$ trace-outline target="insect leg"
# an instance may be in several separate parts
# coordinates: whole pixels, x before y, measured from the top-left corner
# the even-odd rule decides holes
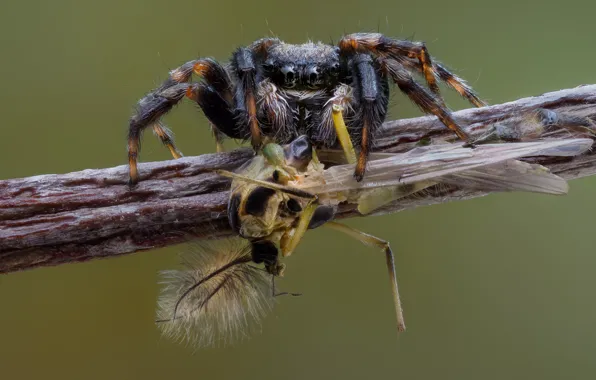
[[[395,267],[394,255],[388,242],[376,237],[336,222],[327,222],[326,226],[338,231],[342,232],[352,237],[366,245],[380,248],[386,254],[386,261],[391,283],[397,319],[397,323],[398,331],[401,332],[405,331],[405,325],[399,292]]]
[[[290,234],[285,235],[281,240],[280,245],[281,252],[284,257],[291,255],[293,251],[294,251],[304,235],[309,228],[318,206],[317,202],[312,199],[303,210],[299,217],[297,226],[292,230]]]
[[[423,190],[438,183],[431,180],[427,180],[405,185],[386,187],[382,187],[365,191],[363,193],[357,200],[358,205],[357,209],[362,215],[366,215],[377,210],[386,205],[392,202]]]

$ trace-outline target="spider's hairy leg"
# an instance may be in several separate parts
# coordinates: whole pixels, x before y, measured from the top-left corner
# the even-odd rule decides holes
[[[159,137],[162,142],[170,151],[174,159],[181,158],[183,156],[181,152],[177,150],[173,141],[172,132],[162,123],[159,121],[153,124],[153,130],[155,134]]]
[[[474,90],[463,79],[449,71],[446,67],[434,61],[433,65],[433,69],[438,78],[456,91],[473,105],[477,107],[483,107],[487,105],[487,103],[478,97]],[[413,70],[420,72],[423,72],[417,61],[410,60],[402,60],[401,63],[405,66]]]
[[[470,86],[466,84],[464,80],[453,74],[443,66],[433,62],[432,58],[427,49],[425,43],[393,39],[378,33],[357,33],[345,36],[339,43],[340,49],[346,53],[369,52],[381,57],[390,58],[412,69],[414,69],[422,73],[432,93],[438,97],[440,102],[443,102],[436,79],[437,77],[455,90],[472,104],[478,107],[481,107],[486,105],[474,92]]]
[[[247,48],[240,48],[234,53],[232,62],[239,80],[236,87],[236,109],[241,112],[241,121],[247,125],[250,132],[252,148],[258,151],[262,144],[261,130],[257,118],[256,93],[256,66],[254,57],[251,50]]]
[[[433,67],[432,59],[424,43],[420,42],[412,42],[404,40],[398,40],[389,38],[379,33],[357,33],[345,36],[340,40],[339,45],[340,49],[344,52],[353,54],[358,53],[372,53],[375,55],[383,57],[390,57],[399,61],[406,57],[417,59],[421,70],[430,89],[441,100],[440,93]]]
[[[216,152],[218,153],[225,152],[225,149],[223,145],[223,137],[221,132],[214,124],[210,122],[210,128],[214,138],[216,142]]]
[[[402,66],[394,60],[384,60],[381,64],[392,79],[398,86],[423,112],[437,116],[442,123],[457,134],[458,137],[468,143],[471,141],[469,136],[455,121],[449,109],[445,107],[430,93],[422,86],[416,82],[409,72]]]
[[[257,78],[262,62],[266,59],[268,49],[273,45],[279,43],[279,40],[274,38],[265,38],[256,41],[248,47],[242,47],[236,50],[233,54],[231,62],[232,68],[238,80],[236,86],[234,97],[238,123],[250,131],[251,144],[257,152],[263,144],[262,132],[257,117]]]
[[[369,153],[373,146],[374,138],[377,130],[381,127],[387,113],[389,90],[385,78],[380,77],[378,72],[373,65],[372,58],[366,54],[358,54],[354,60],[354,69],[356,73],[356,79],[358,88],[357,95],[361,110],[360,121],[360,150],[354,174],[354,178],[358,181],[362,181],[365,171]]]
[[[325,225],[337,231],[342,232],[366,245],[380,248],[385,254],[387,267],[391,282],[392,291],[394,298],[394,304],[396,312],[398,332],[402,332],[405,331],[405,325],[399,292],[395,266],[395,260],[393,252],[390,247],[389,242],[336,222],[329,222]]]
[[[225,69],[213,59],[201,59],[190,61],[171,71],[168,79],[160,86],[139,100],[136,111],[129,120],[128,147],[130,185],[138,183],[137,158],[140,147],[140,137],[145,128],[152,126],[156,134],[170,150],[175,158],[182,155],[175,148],[171,134],[161,123],[160,119],[166,114],[186,96],[195,99],[198,91],[198,84],[188,83],[194,73],[204,78],[205,82],[220,93],[222,97],[231,99],[230,82]]]
[[[474,91],[463,79],[452,73],[446,68],[440,64],[436,63],[434,65],[434,69],[440,79],[446,83],[455,90],[463,97],[467,99],[469,102],[477,107],[483,107],[487,105],[487,103],[480,99]]]
[[[132,186],[138,182],[137,158],[140,147],[140,138],[141,134],[146,127],[153,125],[158,125],[160,117],[166,113],[185,96],[189,87],[189,84],[177,84],[161,89],[144,97],[138,104],[137,112],[130,120],[128,138],[129,182]],[[173,144],[169,135],[164,132],[164,136]],[[160,132],[164,129],[159,128]],[[164,138],[161,139],[165,143]]]

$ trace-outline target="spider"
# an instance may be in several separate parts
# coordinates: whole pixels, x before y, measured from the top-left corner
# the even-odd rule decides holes
[[[130,185],[138,183],[137,159],[142,131],[150,126],[176,159],[182,156],[174,144],[171,132],[160,119],[185,97],[199,105],[211,125],[220,152],[223,135],[234,139],[249,140],[256,152],[269,140],[282,144],[288,143],[301,134],[307,135],[316,147],[334,147],[339,140],[349,162],[355,164],[354,178],[359,182],[363,178],[369,153],[374,143],[375,135],[386,118],[389,98],[389,81],[393,82],[425,113],[434,115],[461,139],[470,143],[468,135],[455,120],[442,99],[437,82],[443,81],[474,105],[480,107],[486,105],[463,80],[432,60],[424,43],[393,39],[377,33],[357,33],[344,36],[336,46],[322,43],[287,44],[276,38],[262,38],[245,47],[240,47],[233,53],[229,64],[223,65],[210,58],[192,60],[171,71],[167,81],[138,101],[136,113],[130,119],[128,141]],[[412,73],[421,73],[429,87],[424,87],[413,78]],[[200,82],[191,82],[193,73],[202,78]],[[354,153],[353,143],[359,146],[358,156]]]

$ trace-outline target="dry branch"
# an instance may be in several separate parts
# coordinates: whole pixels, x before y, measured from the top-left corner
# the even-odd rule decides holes
[[[229,181],[208,172],[217,167],[232,170],[252,157],[252,152],[246,148],[227,153],[211,154],[168,161],[140,164],[142,182],[132,191],[127,186],[128,166],[103,169],[87,170],[59,175],[43,175],[25,178],[0,181],[0,273],[120,255],[184,242],[190,238],[224,236],[231,233],[225,213]],[[483,135],[496,124],[517,126],[528,113],[545,108],[573,117],[596,119],[596,84],[564,90],[484,108],[463,110],[454,114],[473,136]],[[452,140],[454,136],[434,116],[387,122],[378,141],[377,151],[406,151],[422,141],[434,144]],[[477,197],[486,194],[475,191],[442,187],[425,195],[404,199],[383,209],[379,213],[395,212],[419,206]],[[570,159],[535,159],[568,180],[596,173],[596,154],[589,153]],[[349,206],[340,209],[339,218],[358,216],[357,212]]]

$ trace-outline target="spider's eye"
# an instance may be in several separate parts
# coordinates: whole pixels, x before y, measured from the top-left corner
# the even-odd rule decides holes
[[[308,84],[312,85],[316,84],[319,80],[320,74],[320,72],[317,66],[310,66],[306,68],[305,73],[305,77],[307,81]]]
[[[281,68],[281,71],[284,76],[284,80],[286,85],[293,85],[295,84],[296,76],[295,70],[293,65],[286,65]]]

